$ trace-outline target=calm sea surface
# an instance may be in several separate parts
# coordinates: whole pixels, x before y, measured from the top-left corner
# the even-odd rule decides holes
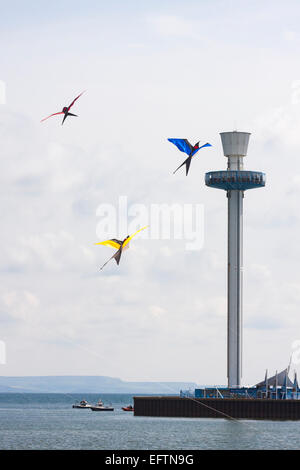
[[[0,393],[0,449],[102,449],[106,450],[137,449],[167,450],[200,449],[300,449],[300,422],[244,421],[231,421],[220,419],[156,418],[134,417],[132,413],[122,411],[121,407],[133,403],[132,395],[122,394],[100,394],[104,403],[114,405],[114,412],[94,412],[90,410],[71,409],[74,402],[84,398],[93,404],[101,397],[94,394],[77,395],[65,394],[10,394]]]

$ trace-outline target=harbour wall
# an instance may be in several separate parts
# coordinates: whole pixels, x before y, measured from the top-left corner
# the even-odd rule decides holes
[[[139,396],[134,398],[134,416],[164,417],[177,417],[200,418],[246,419],[265,420],[300,420],[300,400],[251,399],[226,399],[204,398],[199,399],[195,398],[185,398],[173,396]]]

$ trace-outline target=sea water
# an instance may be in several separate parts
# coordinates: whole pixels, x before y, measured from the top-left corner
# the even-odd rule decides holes
[[[169,418],[135,417],[132,412],[124,412],[121,407],[133,403],[133,396],[126,394],[56,394],[0,393],[0,449],[101,449],[105,450],[142,449],[146,450],[223,449],[300,449],[300,421],[258,421],[242,420],[236,421],[221,419],[193,418]],[[100,397],[105,404],[114,406],[114,412],[94,412],[89,409],[73,409],[72,404],[84,398],[91,404],[95,404]]]

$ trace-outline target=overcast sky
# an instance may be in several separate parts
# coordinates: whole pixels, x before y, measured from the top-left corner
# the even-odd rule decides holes
[[[219,132],[237,130],[251,132],[245,168],[267,172],[267,188],[247,192],[244,201],[244,338],[243,383],[250,384],[262,379],[266,368],[273,372],[287,366],[294,341],[300,339],[300,221],[299,212],[300,190],[300,6],[299,2],[221,0],[97,1],[17,1],[1,2],[0,33],[0,78],[6,85],[6,104],[0,104],[1,185],[0,340],[6,343],[7,361],[0,368],[0,375],[108,375],[130,380],[190,380],[202,384],[226,383],[226,346],[227,202],[225,192],[207,188],[204,184],[204,172],[226,168]],[[119,267],[111,261],[101,273],[98,268],[113,254],[110,248],[93,245],[99,240],[97,208],[104,203],[117,207],[119,196],[126,196],[129,204],[202,204],[204,208],[204,245],[199,251],[188,251],[184,240],[155,240],[137,237],[124,255]],[[187,178],[183,170],[172,174],[184,157],[169,141],[167,137],[185,137],[192,141],[210,142],[214,147],[198,152]],[[68,104],[83,90],[87,90],[72,108],[79,118],[69,117],[61,127],[61,115],[40,124],[42,118]],[[116,238],[126,237],[127,233],[115,233]]]

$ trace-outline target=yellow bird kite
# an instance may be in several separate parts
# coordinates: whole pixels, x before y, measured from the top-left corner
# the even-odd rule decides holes
[[[120,261],[122,252],[127,249],[129,248],[129,243],[132,238],[138,233],[143,230],[147,228],[149,226],[146,226],[138,230],[133,234],[130,236],[128,235],[125,239],[121,241],[116,239],[112,239],[101,242],[95,243],[95,245],[103,245],[112,247],[116,249],[117,249],[117,251],[100,269],[102,270],[105,265],[112,259],[114,258],[118,266]]]

